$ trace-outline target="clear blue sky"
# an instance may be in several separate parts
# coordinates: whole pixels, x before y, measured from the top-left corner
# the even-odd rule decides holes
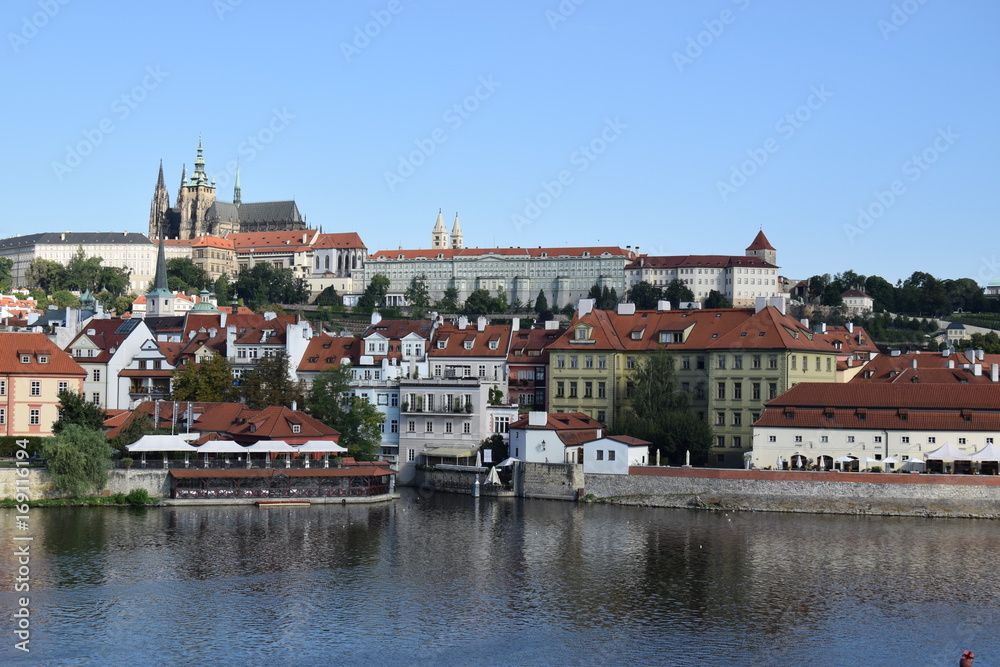
[[[799,278],[851,269],[895,281],[921,269],[941,278],[973,277],[983,283],[1000,274],[995,193],[1000,77],[1000,4],[986,0],[850,0],[822,3],[715,0],[708,2],[481,2],[390,0],[338,3],[188,0],[163,3],[8,0],[2,10],[4,103],[0,106],[5,148],[0,181],[0,235],[47,231],[145,230],[158,163],[162,158],[173,204],[183,162],[191,169],[199,134],[222,200],[232,200],[232,179],[225,167],[239,157],[244,202],[294,198],[312,226],[359,233],[369,249],[427,247],[439,207],[449,224],[458,210],[468,246],[637,245],[648,254],[741,253],[761,227],[776,247],[783,275]]]

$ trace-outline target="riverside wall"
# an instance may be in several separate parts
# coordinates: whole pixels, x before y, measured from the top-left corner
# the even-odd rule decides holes
[[[169,496],[170,488],[167,470],[139,470],[111,469],[108,474],[108,480],[104,489],[95,495],[109,495],[117,493],[127,494],[135,489],[144,489],[153,497],[165,498]],[[25,468],[28,472],[27,478],[19,477],[17,469],[13,468],[0,469],[0,498],[14,498],[17,492],[16,481],[27,479],[27,484],[20,488],[26,488],[30,499],[34,500],[63,497],[52,486],[51,477],[45,468]]]
[[[935,517],[1000,518],[1000,476],[912,474],[766,471],[674,468],[632,467],[629,475],[585,474],[585,500],[611,503],[658,507],[730,510]]]

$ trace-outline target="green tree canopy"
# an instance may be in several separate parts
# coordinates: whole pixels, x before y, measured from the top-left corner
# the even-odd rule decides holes
[[[549,311],[549,304],[543,289],[540,289],[534,304],[534,310],[537,314],[541,315],[541,314]]]
[[[359,299],[356,306],[356,310],[361,313],[370,313],[377,308],[382,307],[390,285],[389,278],[381,274],[376,274],[372,278]]]
[[[688,393],[679,389],[676,379],[673,357],[666,350],[660,349],[642,358],[631,378],[629,407],[615,425],[614,430],[620,434],[630,435],[651,442],[653,451],[659,450],[670,463],[679,464],[685,460],[687,451],[691,452],[692,461],[700,466],[706,463],[713,436],[711,428],[690,409]]]
[[[204,270],[187,257],[176,257],[167,260],[166,265],[168,281],[171,290],[186,292],[199,291],[203,288],[207,288],[211,282]]]
[[[731,308],[732,304],[730,300],[723,296],[722,293],[717,290],[711,290],[708,295],[704,303],[704,308]]]
[[[61,288],[65,280],[65,267],[58,262],[39,257],[35,257],[29,264],[25,271],[25,280],[28,287],[39,287],[46,293]]]
[[[659,300],[665,299],[663,289],[645,281],[640,281],[631,287],[627,292],[627,300],[635,305],[636,309],[641,310],[649,310],[656,309]]]
[[[226,357],[218,354],[214,354],[200,363],[190,362],[175,369],[172,374],[173,399],[181,401],[225,402],[235,401],[238,397],[234,386],[231,366]]]
[[[48,439],[42,444],[42,453],[53,484],[57,489],[74,497],[80,497],[100,490],[107,483],[107,472],[110,467],[113,450],[101,431],[92,429],[76,424],[67,424],[58,435]]]
[[[232,288],[227,274],[222,273],[214,283],[214,291],[216,295],[217,301],[220,305],[226,306],[230,305],[232,294]]]
[[[457,288],[453,287],[449,287],[444,290],[442,299],[437,302],[436,307],[439,313],[455,313],[459,311],[461,307],[459,300],[459,292]]]
[[[13,261],[9,258],[3,256],[0,260],[0,292],[5,293],[9,293],[13,287],[13,275],[12,277]]]
[[[478,289],[473,291],[465,301],[464,312],[468,315],[485,315],[492,312],[495,304],[494,300],[489,291],[485,289]]]
[[[423,319],[426,315],[430,306],[430,301],[426,275],[422,275],[413,277],[409,286],[404,292],[404,297],[411,308],[412,316],[417,319]]]
[[[674,279],[667,287],[664,295],[666,300],[670,301],[672,307],[677,308],[684,302],[693,302],[695,299],[694,294],[690,288],[680,279]]]
[[[334,308],[339,309],[343,304],[343,300],[333,285],[331,285],[321,291],[313,301],[313,305],[321,307]]]
[[[58,306],[60,308],[66,308],[79,305],[79,301],[78,297],[68,290],[58,290],[51,295],[51,302]]]
[[[97,404],[87,401],[82,393],[65,390],[58,394],[60,406],[60,419],[53,423],[52,428],[53,433],[59,434],[69,426],[74,425],[103,433],[104,423],[107,417],[103,409]]]
[[[303,395],[300,384],[291,378],[289,371],[289,359],[283,352],[262,357],[250,372],[244,373],[240,379],[239,390],[246,404],[253,409],[259,410],[271,406],[279,406],[290,407],[293,402],[302,402]]]
[[[247,307],[256,311],[270,303],[303,304],[308,303],[309,291],[306,281],[295,277],[291,268],[277,268],[266,262],[259,262],[252,267],[241,269],[233,290]]]
[[[309,414],[340,432],[339,444],[347,448],[350,455],[361,460],[368,460],[375,457],[381,442],[381,425],[384,421],[384,414],[368,402],[358,397],[350,397],[350,385],[352,374],[349,365],[329,368],[316,376],[308,396],[306,407]]]

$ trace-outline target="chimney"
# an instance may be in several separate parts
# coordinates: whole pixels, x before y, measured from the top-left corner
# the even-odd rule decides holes
[[[784,297],[771,297],[768,301],[769,305],[775,307],[782,315],[786,315],[786,301]]]
[[[477,332],[484,332],[488,322],[487,318],[484,316],[479,316],[477,319]]]
[[[950,369],[954,369],[955,367],[955,361],[953,360],[949,360],[947,361],[947,365],[946,367]]]
[[[458,318],[457,326],[459,330],[464,331],[468,325],[468,318],[463,315]]]
[[[658,300],[657,305],[657,311],[662,312],[671,310],[671,302],[667,300]]]
[[[847,322],[845,325],[849,334],[853,334],[853,331],[854,327],[853,322]]]
[[[890,352],[890,356],[893,357],[899,357],[901,353],[902,352],[898,349],[892,349]]]
[[[983,369],[982,364],[977,363],[972,366],[973,374],[976,377],[981,377]]]
[[[941,353],[942,357],[947,357],[949,356],[949,352],[948,347],[941,351]]]
[[[970,364],[976,362],[976,351],[970,348],[971,349],[966,349],[964,353],[966,358]]]
[[[982,362],[984,359],[984,350],[982,349],[978,349],[975,351],[976,355],[976,360]]]
[[[847,365],[849,368],[853,367],[854,363],[854,357],[850,355],[847,359]]]
[[[578,301],[577,312],[578,318],[581,318],[592,312],[596,303],[595,299],[581,299]]]
[[[377,310],[373,310],[371,314],[370,322],[370,326],[374,326],[380,322],[382,318],[380,314]]]
[[[294,399],[291,403],[291,407],[290,405],[292,411],[297,411],[297,403]]]
[[[810,326],[810,322],[808,318],[802,318],[801,317],[800,322],[804,327],[808,329]]]
[[[545,426],[547,423],[547,417],[548,413],[543,411],[533,411],[528,413],[528,426]]]
[[[755,297],[755,314],[761,312],[767,305],[767,301],[766,297]]]
[[[913,369],[917,369],[918,367],[918,360],[915,358],[911,360],[911,368]]]
[[[991,380],[994,384],[1000,382],[1000,364],[994,362],[991,366]]]
[[[635,315],[635,303],[619,303],[617,309],[617,315]]]

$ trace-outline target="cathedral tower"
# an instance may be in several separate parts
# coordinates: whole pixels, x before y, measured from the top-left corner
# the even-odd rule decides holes
[[[769,242],[761,229],[754,240],[746,249],[746,256],[753,256],[758,257],[769,264],[777,267],[776,254],[776,250]]]
[[[169,203],[169,196],[164,181],[162,159],[160,163],[158,178],[151,205],[149,224],[149,238],[157,238],[167,232],[168,220],[170,206]]]
[[[204,168],[205,164],[201,139],[199,138],[194,172],[189,180],[182,177],[182,185],[177,200],[177,208],[180,216],[179,231],[179,238],[190,239],[208,233],[208,226],[205,215],[216,199],[214,180],[210,182]]]
[[[432,233],[432,242],[431,249],[446,249],[449,247],[447,230],[443,221],[443,216],[441,211],[439,208],[439,213],[434,227]]]
[[[456,214],[450,239],[452,249],[463,249],[464,245],[463,236],[457,211]]]

